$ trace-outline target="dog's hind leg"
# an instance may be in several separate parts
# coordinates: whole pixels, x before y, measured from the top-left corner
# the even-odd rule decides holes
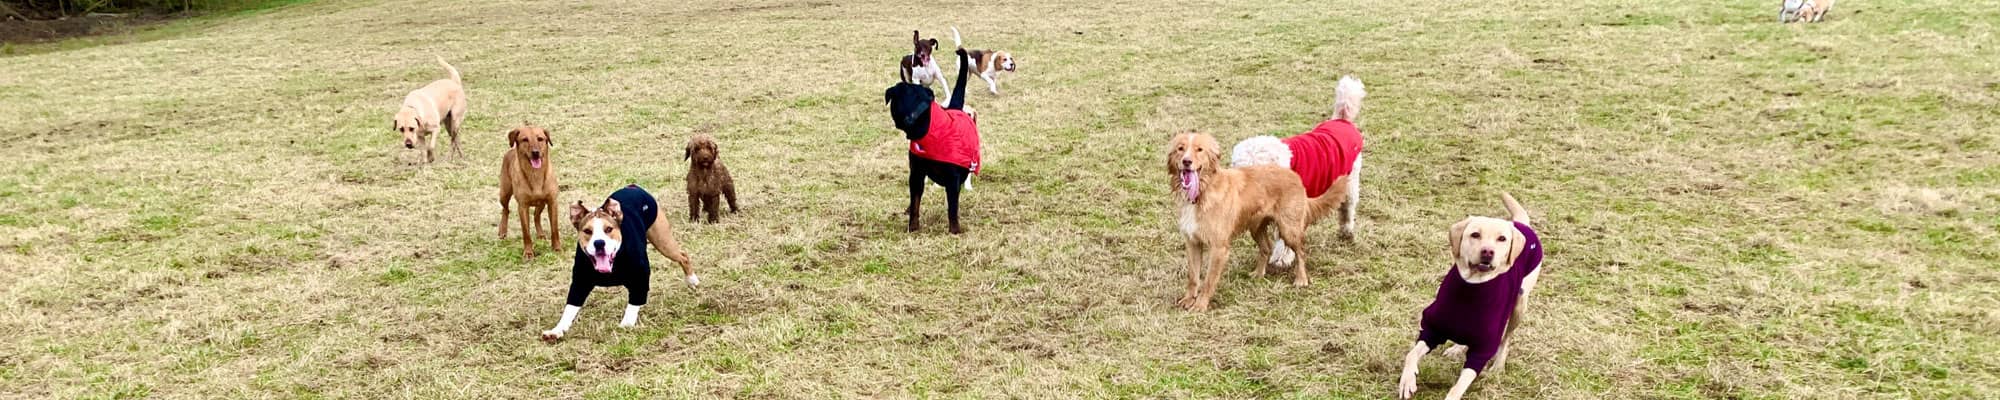
[[[1276,260],[1272,252],[1273,246],[1272,242],[1274,238],[1269,229],[1272,224],[1267,220],[1260,223],[1252,228],[1251,232],[1251,236],[1259,248],[1259,259],[1267,259]],[[1271,263],[1259,263],[1251,276],[1261,278],[1266,276],[1268,267]]]
[[[1512,311],[1502,336],[1500,345],[1494,358],[1490,362],[1490,367],[1486,370],[1490,373],[1496,373],[1502,370],[1508,358],[1512,335],[1521,323],[1527,299],[1525,294],[1517,297],[1517,302]]]
[[[947,198],[949,225],[948,231],[952,234],[960,234],[964,231],[960,222],[960,208],[959,203],[961,191],[963,187],[964,178],[962,177],[954,184],[950,184],[945,186]]]
[[[550,201],[545,204],[541,207],[541,211],[547,215],[548,224],[548,235],[551,245],[551,251],[556,252],[560,249],[559,245],[560,241],[560,229],[557,221],[557,211],[552,209],[555,204],[559,204],[552,195]]]
[[[512,189],[507,183],[504,172],[502,173],[502,182],[499,194],[499,202],[502,208],[498,225],[498,238],[504,240],[507,235],[508,227],[508,222],[510,211],[509,207]],[[505,171],[506,167],[502,167],[503,171]]]
[[[657,215],[657,223],[647,229],[646,236],[648,241],[656,251],[665,256],[680,266],[683,271],[687,283],[691,286],[699,285],[699,279],[694,270],[689,257],[683,250],[681,246],[674,237],[664,211],[660,210]]]
[[[1350,240],[1354,239],[1354,233],[1357,216],[1358,200],[1360,193],[1360,176],[1363,158],[1357,156],[1353,169],[1346,178],[1347,193],[1341,206],[1340,227],[1339,233],[1342,238]]]
[[[1281,221],[1278,225],[1279,233],[1285,241],[1295,244],[1294,248],[1295,258],[1292,263],[1295,276],[1293,284],[1298,287],[1305,287],[1310,283],[1306,268],[1306,258],[1303,254],[1306,242],[1304,238],[1306,229],[1303,216],[1305,210],[1301,209],[1287,222]]]
[[[737,200],[736,190],[732,183],[723,185],[723,195],[727,201],[730,213],[735,215],[739,210]]]
[[[445,116],[444,124],[451,141],[451,148],[454,158],[463,160],[463,156],[460,141],[460,128],[464,118],[461,111],[455,111]]]

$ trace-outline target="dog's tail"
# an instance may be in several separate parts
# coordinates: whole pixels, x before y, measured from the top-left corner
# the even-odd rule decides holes
[[[444,67],[447,72],[449,77],[453,82],[462,83],[460,72],[456,68],[449,64],[441,57],[437,57],[437,62]]]
[[[1366,94],[1365,87],[1360,79],[1350,76],[1343,76],[1339,81],[1335,90],[1334,111],[1333,119],[1353,122],[1357,119],[1362,107],[1362,101]]]
[[[954,43],[956,47],[963,47],[962,40],[959,31],[954,25],[951,29],[953,34]]]
[[[1524,208],[1514,197],[1504,191],[1502,194],[1502,200],[1509,212],[1513,221],[1526,225],[1530,224],[1530,218],[1528,213]]]

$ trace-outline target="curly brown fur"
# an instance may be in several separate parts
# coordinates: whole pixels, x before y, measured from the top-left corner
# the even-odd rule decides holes
[[[718,221],[722,199],[726,199],[730,214],[738,213],[737,197],[733,180],[726,167],[719,160],[719,149],[713,138],[705,134],[697,134],[691,138],[685,149],[684,160],[690,161],[690,167],[686,179],[686,188],[690,205],[690,222],[698,221],[700,214],[705,210],[707,214],[707,223],[714,223]]]
[[[1220,169],[1220,147],[1212,136],[1196,133],[1184,133],[1174,137],[1167,156],[1169,171],[1176,178],[1173,192],[1179,212],[1179,229],[1187,238],[1186,252],[1188,280],[1184,296],[1177,303],[1191,312],[1208,310],[1227,262],[1230,242],[1235,237],[1250,231],[1258,244],[1261,260],[1269,259],[1272,248],[1270,230],[1275,228],[1279,239],[1294,243],[1304,243],[1308,210],[1308,199],[1296,173],[1287,168],[1271,166],[1254,166],[1230,169]],[[1295,286],[1304,286],[1309,283],[1304,252],[1301,248],[1293,265]],[[1254,276],[1265,276],[1267,264],[1259,261]]]

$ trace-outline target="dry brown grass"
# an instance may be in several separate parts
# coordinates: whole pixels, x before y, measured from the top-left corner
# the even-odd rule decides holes
[[[2000,199],[2000,82],[1993,5],[1932,0],[1895,4],[1845,2],[1821,25],[1775,25],[1775,3],[1485,1],[1481,2],[956,2],[918,9],[903,2],[323,2],[210,22],[156,40],[0,58],[0,306],[0,398],[910,397],[1023,398],[1388,397],[1419,311],[1444,271],[1443,229],[1464,214],[1500,214],[1497,192],[1511,190],[1535,212],[1549,247],[1548,272],[1508,370],[1474,384],[1473,398],[1980,398],[1999,391]],[[1329,223],[1312,230],[1314,287],[1249,278],[1246,241],[1211,313],[1175,309],[1181,265],[1158,148],[1170,132],[1199,128],[1229,142],[1255,134],[1299,132],[1325,116],[1339,74],[1360,75],[1371,89],[1362,124],[1371,141],[1358,243],[1338,242]],[[661,279],[638,329],[615,328],[623,292],[599,291],[563,343],[536,340],[559,314],[568,266],[559,256],[522,263],[517,241],[493,239],[495,174],[506,128],[525,119],[551,128],[566,201],[599,198],[624,183],[640,183],[682,211],[680,146],[697,125],[712,124],[743,193],[745,213],[716,225],[674,224],[705,276],[699,291]],[[955,23],[974,46],[1012,49],[1023,67],[996,95],[970,95],[998,158],[966,198],[967,235],[942,234],[942,206],[928,207],[929,231],[902,233],[904,149],[878,101],[911,28],[939,34]],[[400,149],[386,121],[403,92],[439,76],[433,53],[462,68],[473,104],[466,159],[414,167],[420,156]],[[1455,361],[1429,358],[1421,398],[1441,397]]]

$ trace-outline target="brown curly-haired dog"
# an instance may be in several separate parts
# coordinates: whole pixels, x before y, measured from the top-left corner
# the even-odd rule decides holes
[[[713,138],[705,134],[697,134],[691,138],[685,149],[684,160],[691,161],[686,180],[686,188],[690,205],[690,222],[696,222],[704,208],[707,213],[707,223],[714,223],[718,221],[721,202],[725,197],[731,214],[738,212],[737,198],[733,180],[727,169],[719,160],[719,150]]]

